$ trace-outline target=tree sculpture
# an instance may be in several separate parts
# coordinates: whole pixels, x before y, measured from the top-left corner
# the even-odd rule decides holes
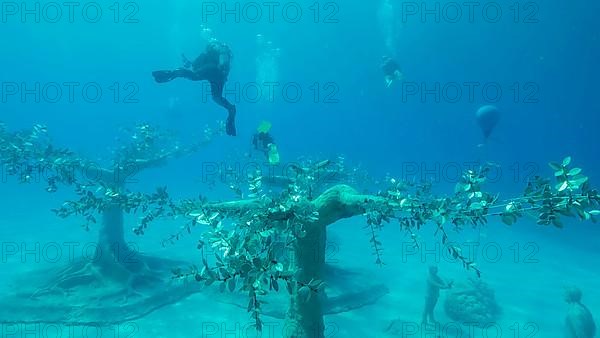
[[[427,224],[434,224],[442,242],[451,255],[479,277],[481,273],[475,262],[469,261],[449,239],[447,227],[451,226],[453,230],[460,230],[467,226],[479,226],[487,223],[488,217],[499,216],[505,224],[511,225],[524,215],[534,213],[538,224],[562,227],[561,217],[577,216],[582,219],[595,221],[600,212],[594,209],[600,201],[597,191],[590,188],[587,177],[581,175],[581,168],[570,168],[571,158],[566,158],[560,163],[551,164],[558,182],[554,185],[538,176],[528,184],[522,197],[501,201],[497,196],[481,191],[488,169],[466,172],[457,186],[454,195],[446,197],[434,197],[428,184],[411,184],[390,179],[390,188],[376,195],[364,195],[346,185],[338,184],[326,190],[314,199],[307,198],[306,191],[293,184],[287,193],[276,199],[265,198],[199,205],[198,211],[192,214],[200,222],[206,219],[234,218],[236,222],[234,230],[225,230],[219,222],[208,223],[214,228],[206,234],[207,241],[220,252],[213,267],[205,260],[203,270],[191,272],[195,278],[210,283],[217,281],[231,290],[240,289],[248,293],[250,298],[249,310],[260,330],[262,306],[259,297],[269,290],[279,290],[278,283],[283,282],[290,294],[290,301],[285,336],[294,337],[324,337],[322,302],[318,295],[324,286],[322,279],[326,232],[326,227],[341,219],[361,215],[366,215],[368,236],[373,249],[376,264],[382,264],[381,243],[377,235],[383,224],[394,220],[416,240],[416,232]],[[283,239],[292,255],[290,260],[274,251],[276,238]]]
[[[86,219],[85,229],[89,230],[91,224],[96,223],[96,213],[101,215],[94,255],[76,260],[59,269],[44,270],[27,277],[19,283],[18,293],[6,298],[0,311],[3,322],[43,322],[84,324],[89,323],[115,323],[134,319],[198,291],[198,286],[173,283],[170,275],[173,268],[189,266],[189,263],[142,255],[125,241],[124,234],[123,213],[139,210],[147,213],[141,224],[152,220],[154,214],[175,213],[177,206],[170,202],[165,188],[159,188],[154,194],[148,195],[127,192],[126,184],[133,174],[149,168],[160,166],[170,160],[196,151],[210,139],[211,131],[207,129],[204,141],[187,148],[180,147],[167,135],[147,125],[139,125],[131,137],[131,142],[117,150],[112,166],[101,167],[65,149],[56,149],[52,144],[45,127],[37,124],[31,131],[11,133],[2,125],[0,129],[0,159],[8,175],[17,175],[21,182],[37,181],[39,177],[46,180],[48,192],[55,192],[61,184],[72,186],[79,197],[78,201],[65,203],[55,211],[58,216],[81,215]]]
[[[450,254],[478,276],[482,273],[474,262],[465,257],[449,238],[450,230],[459,231],[466,227],[477,227],[487,223],[489,217],[500,217],[505,224],[512,225],[521,217],[529,214],[536,217],[538,224],[562,227],[562,217],[573,217],[595,221],[600,212],[596,209],[600,203],[598,192],[591,188],[581,169],[571,167],[571,160],[568,156],[560,163],[551,163],[557,183],[537,177],[527,184],[523,196],[505,200],[482,190],[488,171],[486,167],[465,172],[452,195],[436,196],[432,194],[430,184],[413,183],[389,179],[387,188],[375,194],[363,194],[345,183],[315,184],[320,174],[328,171],[341,172],[329,161],[293,166],[294,175],[285,178],[257,175],[249,178],[251,198],[222,202],[198,200],[171,201],[164,188],[154,195],[123,193],[115,195],[109,193],[74,207],[69,204],[57,212],[62,216],[81,214],[89,218],[93,211],[106,209],[99,206],[109,205],[128,211],[142,210],[146,215],[135,233],[144,234],[152,220],[165,216],[184,215],[189,218],[182,231],[191,232],[193,227],[200,225],[208,227],[198,245],[204,257],[201,267],[174,270],[174,279],[194,279],[206,287],[217,282],[221,291],[242,291],[248,295],[248,310],[259,332],[263,325],[261,315],[270,311],[262,298],[270,292],[285,289],[289,296],[289,304],[283,336],[301,338],[324,337],[324,311],[326,284],[324,280],[326,228],[340,219],[363,215],[367,218],[365,229],[372,247],[376,264],[383,264],[382,246],[378,233],[385,223],[398,222],[401,230],[409,233],[417,246],[416,234],[421,228],[430,224],[436,228],[436,234]],[[271,184],[275,182],[283,183],[281,189],[267,193],[262,190],[263,184]],[[349,181],[348,172],[342,171],[338,178]],[[181,231],[169,238],[174,241],[181,236]],[[211,248],[215,254],[209,257],[206,248]]]

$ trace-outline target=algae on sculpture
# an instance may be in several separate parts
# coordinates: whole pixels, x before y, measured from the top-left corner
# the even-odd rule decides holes
[[[497,321],[501,313],[500,307],[496,301],[494,292],[482,279],[477,279],[469,278],[466,283],[457,283],[454,288],[448,294],[444,303],[444,309],[449,318],[460,323],[467,323],[479,326],[484,326]]]
[[[21,183],[34,182],[41,178],[46,180],[48,192],[55,192],[60,184],[73,187],[80,200],[67,202],[53,211],[60,217],[78,215],[85,219],[84,229],[88,230],[97,223],[97,214],[101,215],[98,226],[98,237],[93,257],[76,257],[62,267],[33,271],[16,283],[20,286],[16,293],[5,297],[0,313],[1,323],[34,323],[39,322],[69,324],[111,324],[138,318],[154,310],[183,298],[199,289],[173,284],[169,275],[173,268],[188,266],[188,263],[144,255],[125,241],[124,213],[142,209],[146,214],[141,222],[141,226],[165,213],[173,212],[174,206],[164,188],[159,188],[155,193],[147,195],[129,192],[125,187],[133,173],[149,168],[160,166],[167,161],[196,151],[201,143],[182,148],[167,135],[148,125],[141,124],[130,134],[129,142],[120,147],[114,154],[112,164],[100,166],[66,149],[58,149],[53,145],[45,127],[37,124],[31,131],[9,132],[0,126],[0,159],[10,176],[18,176]],[[87,304],[83,310],[80,304]]]
[[[289,325],[300,329],[288,337],[324,337],[321,297],[312,294],[321,292],[322,261],[306,256],[305,252],[323,252],[327,226],[343,218],[365,215],[367,220],[366,232],[373,249],[376,264],[382,264],[381,243],[377,235],[383,224],[395,219],[414,239],[414,232],[429,223],[436,227],[436,232],[451,255],[479,277],[481,273],[475,263],[462,255],[459,249],[451,244],[446,226],[458,231],[467,226],[477,227],[487,223],[487,217],[500,215],[505,223],[511,224],[525,214],[537,213],[538,223],[560,225],[561,216],[572,216],[594,220],[600,212],[594,209],[600,201],[597,191],[590,188],[586,177],[581,175],[581,169],[569,167],[571,159],[566,157],[561,164],[552,164],[558,184],[554,186],[549,181],[537,178],[528,185],[523,197],[502,200],[481,190],[486,178],[487,168],[466,171],[453,196],[439,197],[431,195],[430,185],[390,180],[390,188],[375,195],[361,194],[347,185],[337,184],[326,190],[315,198],[295,182],[291,182],[286,194],[218,203],[202,203],[193,215],[203,221],[215,212],[223,218],[234,218],[236,227],[228,232],[217,222],[207,234],[210,242],[226,254],[218,257],[216,267],[205,261],[202,271],[194,273],[196,279],[208,283],[227,283],[230,289],[247,291],[252,299],[248,308],[260,329],[261,325],[262,302],[260,296],[271,290],[278,291],[277,281],[284,282],[290,295]],[[287,239],[288,247],[295,257],[294,264],[288,266],[269,255],[275,237]],[[492,301],[489,309],[479,312],[480,318],[493,318],[497,313]],[[235,277],[243,279],[241,289],[230,281]],[[474,303],[473,311],[481,308]],[[254,243],[248,247],[242,243]],[[475,284],[481,288],[484,284]]]

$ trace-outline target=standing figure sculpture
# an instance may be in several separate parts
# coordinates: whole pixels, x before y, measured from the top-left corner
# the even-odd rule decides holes
[[[594,320],[591,313],[587,307],[581,303],[582,293],[580,289],[576,287],[569,287],[565,293],[565,300],[569,305],[565,325],[566,323],[566,338],[591,338],[595,337],[596,327]]]
[[[434,316],[434,310],[437,304],[439,297],[439,293],[440,289],[451,289],[453,282],[451,281],[446,282],[438,276],[438,268],[435,266],[429,266],[429,275],[427,281],[425,304],[425,306],[422,317],[422,324],[425,325],[429,323],[436,324],[437,322]]]

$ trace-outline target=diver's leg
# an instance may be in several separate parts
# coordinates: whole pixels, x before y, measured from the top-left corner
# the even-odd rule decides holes
[[[237,134],[235,124],[236,106],[231,103],[222,95],[224,87],[224,83],[220,82],[211,82],[211,94],[214,102],[223,107],[227,109],[228,113],[226,124],[226,131],[227,135],[234,136]]]
[[[176,78],[182,77],[193,81],[197,81],[204,80],[201,75],[194,72],[188,69],[183,68],[179,68],[174,70],[168,70],[154,71],[152,74],[156,82],[161,83],[168,82]]]
[[[204,80],[204,78],[199,74],[188,69],[183,68],[179,68],[172,71],[172,75],[174,79],[180,77],[188,79],[193,81],[197,81]]]

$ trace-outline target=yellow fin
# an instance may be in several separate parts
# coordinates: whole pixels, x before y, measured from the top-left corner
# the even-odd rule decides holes
[[[271,165],[275,165],[279,164],[280,160],[280,157],[277,148],[275,144],[269,144],[268,160]]]

